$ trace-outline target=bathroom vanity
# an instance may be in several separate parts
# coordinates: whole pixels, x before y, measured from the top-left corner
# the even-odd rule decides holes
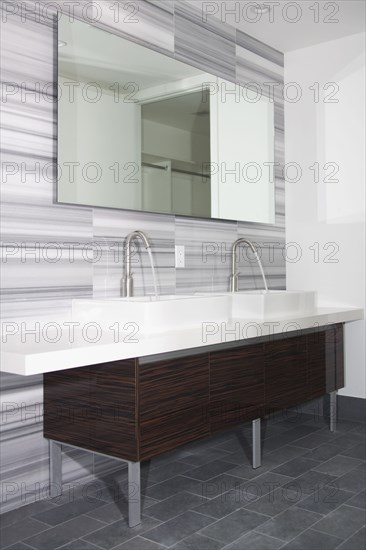
[[[140,523],[140,462],[187,443],[210,435],[218,431],[252,421],[253,431],[253,469],[261,465],[260,434],[260,418],[271,413],[331,393],[330,430],[335,429],[335,391],[344,386],[343,341],[343,324],[337,324],[319,328],[210,346],[209,348],[122,360],[44,374],[44,436],[50,440],[51,458],[51,477],[57,492],[62,484],[61,471],[61,444],[71,445],[127,461],[129,469],[129,525],[133,526]]]
[[[149,298],[74,301],[73,320],[82,332],[75,332],[72,343],[69,333],[53,339],[49,329],[42,329],[43,341],[24,342],[22,333],[11,335],[2,350],[2,370],[23,375],[44,374],[44,436],[50,441],[50,495],[60,495],[62,484],[62,445],[70,445],[124,461],[128,463],[129,526],[141,523],[140,462],[203,437],[252,421],[252,464],[255,469],[261,465],[260,419],[272,413],[330,393],[330,429],[334,432],[336,415],[336,391],[344,386],[343,323],[363,319],[363,310],[352,308],[321,308],[314,303],[312,293],[284,291],[271,291],[264,294],[256,292],[200,296],[162,296],[156,301]],[[125,311],[128,318],[140,323],[141,334],[117,342],[107,328],[113,318],[122,320]],[[102,338],[93,343],[85,341],[85,326],[94,324],[104,328]],[[238,317],[243,310],[249,312],[246,317]]]
[[[203,349],[130,359],[44,374],[44,434],[47,438],[131,461],[145,460],[189,442],[323,395],[334,391],[344,386],[343,359],[343,330],[342,323],[326,327],[239,342],[210,346],[209,352]]]

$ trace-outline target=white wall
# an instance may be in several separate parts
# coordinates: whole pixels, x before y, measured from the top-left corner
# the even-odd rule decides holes
[[[296,242],[301,248],[301,258],[296,262],[287,262],[287,288],[312,289],[317,290],[321,304],[341,304],[365,308],[365,69],[365,34],[362,33],[285,54],[285,82],[296,82],[302,88],[302,98],[297,102],[285,102],[285,135],[286,163],[295,162],[301,164],[302,176],[298,183],[286,183],[286,242]],[[345,333],[346,385],[341,394],[356,397],[366,398],[365,355],[365,321],[346,324]],[[322,168],[326,162],[333,162],[339,165],[339,172],[332,177],[340,182],[325,182],[324,176],[331,175],[332,165],[325,172]],[[318,161],[320,166],[320,183],[314,182],[314,170],[310,169]],[[309,88],[319,82],[320,94],[319,101],[315,101],[314,91]],[[319,259],[315,254],[314,243],[319,243]]]
[[[209,162],[210,156],[210,141],[209,136],[206,136],[147,120],[142,118],[142,151],[149,154],[167,158],[168,159],[185,161],[189,162],[193,161],[200,164]]]
[[[67,84],[71,79],[59,78],[62,94],[59,102],[58,153],[58,164],[62,171],[59,184],[59,201],[119,208],[141,209],[141,108],[138,104],[124,101],[122,96],[114,96],[112,91],[100,86],[99,93],[91,88],[90,92],[82,80],[74,90],[74,98],[70,93]],[[81,164],[75,167],[75,184],[71,178],[67,163],[76,161]]]
[[[237,94],[217,94],[211,98],[211,161],[218,166],[218,171],[212,175],[212,215],[219,218],[272,224],[275,218],[275,186],[274,179],[271,180],[267,163],[274,163],[274,140],[275,136],[274,115],[274,102],[263,95],[259,100],[257,92],[238,87]],[[225,80],[219,79],[219,84],[224,91],[226,84]]]

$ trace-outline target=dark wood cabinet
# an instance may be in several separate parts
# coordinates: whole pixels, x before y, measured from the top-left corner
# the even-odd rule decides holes
[[[265,368],[266,414],[289,407],[293,406],[302,401],[306,400],[305,392],[307,384],[307,335],[283,338],[269,342],[265,344]]]
[[[209,367],[208,354],[200,354],[191,356],[141,364],[139,370],[139,395],[140,453],[141,459],[149,458],[155,455],[196,439],[209,435],[208,415],[209,397]]]
[[[135,358],[130,360],[101,364],[53,373],[44,374],[44,433],[45,437],[85,448],[97,452],[130,460],[138,460],[137,445],[138,438],[136,400],[137,390],[136,379],[137,367]]]
[[[343,349],[343,325],[333,325],[324,328],[304,331],[299,334],[291,333],[253,341],[244,345],[228,344],[219,350],[182,356],[176,355],[161,359],[131,359],[44,374],[44,434],[47,438],[131,461],[144,460],[210,434],[303,402],[344,386]]]
[[[325,394],[327,390],[327,380],[328,374],[333,375],[328,373],[327,364],[327,354],[326,341],[327,333],[324,331],[316,331],[307,335],[307,382],[306,393],[308,399],[313,399],[321,396]],[[334,371],[334,365],[332,370]],[[329,389],[328,391],[334,391]]]
[[[246,422],[264,414],[265,389],[264,384],[264,355],[263,344],[246,346],[210,353],[210,428],[212,432]]]

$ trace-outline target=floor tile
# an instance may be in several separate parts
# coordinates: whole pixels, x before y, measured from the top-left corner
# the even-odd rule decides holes
[[[326,474],[313,470],[309,470],[300,476],[288,482],[288,483],[283,486],[288,489],[298,493],[299,496],[303,497],[318,491],[323,487],[330,484],[334,484],[338,479],[337,477]]]
[[[366,530],[364,526],[362,529],[361,529],[336,549],[338,550],[364,550],[366,546]]]
[[[122,519],[126,518],[128,514],[128,503],[122,499],[117,502],[113,502],[106,504],[91,511],[86,514],[88,516],[108,524],[113,523]],[[146,511],[150,505],[157,503],[157,501],[148,497],[142,497],[141,501],[142,513]]]
[[[196,453],[205,452],[212,449],[219,445],[224,441],[220,440],[219,440],[215,443],[216,442],[212,439],[214,438],[205,438],[205,439],[194,441],[185,445],[183,448],[187,453],[192,454]],[[231,437],[227,438],[231,440]]]
[[[285,445],[285,446],[275,450],[267,454],[262,461],[264,466],[270,466],[270,470],[288,461],[300,456],[304,456],[306,449],[293,446],[289,445]]]
[[[206,481],[230,470],[234,469],[233,464],[220,460],[216,460],[205,465],[197,468],[191,469],[185,472],[185,476],[201,481]]]
[[[4,549],[2,550],[33,550],[32,547],[29,546],[24,543],[20,542],[18,542],[13,545],[5,547],[1,547]],[[1,537],[0,539],[0,544],[1,542]],[[94,550],[96,550],[95,547]]]
[[[191,469],[190,465],[182,462],[174,462],[148,471],[147,476],[149,483],[158,483],[166,480],[181,474]]]
[[[332,512],[313,526],[313,529],[339,537],[341,539],[345,539],[351,536],[363,526],[366,524],[366,514],[365,510],[360,509],[345,505],[343,505]]]
[[[263,534],[253,531],[241,537],[236,541],[225,548],[225,550],[242,550],[246,549],[251,550],[276,550],[283,546],[283,541],[268,536]]]
[[[50,502],[58,506],[62,506],[66,504],[70,504],[78,500],[81,500],[85,495],[96,498],[100,498],[98,496],[94,496],[95,492],[101,494],[103,488],[107,490],[107,485],[103,483],[101,484],[90,482],[88,483],[64,484],[62,489],[62,493],[58,496],[51,499]],[[127,482],[127,475],[123,475]]]
[[[146,513],[149,517],[155,518],[161,521],[166,521],[188,510],[195,508],[208,501],[204,497],[183,491],[149,507]]]
[[[122,468],[88,484],[65,484],[63,496],[28,505],[2,515],[2,534],[7,535],[5,550],[13,550],[160,550],[184,550],[280,550],[358,550],[366,547],[365,520],[366,498],[365,423],[339,421],[336,434],[330,434],[326,421],[311,414],[300,414],[296,411],[287,411],[262,421],[263,465],[255,471],[251,466],[250,448],[251,426],[232,430],[197,441],[142,463],[143,524],[131,530],[127,524],[127,503],[126,498],[127,468]]]
[[[364,509],[366,509],[366,490],[364,490],[359,493],[347,501],[347,505],[352,506],[358,507]]]
[[[350,492],[341,490],[334,486],[329,485],[325,487],[321,488],[298,503],[298,507],[325,515],[332,511],[350,499],[354,494]]]
[[[231,490],[239,490],[246,481],[238,477],[233,476],[229,474],[223,474],[201,484],[201,495],[209,499],[215,498],[224,494]]]
[[[355,469],[337,478],[334,482],[335,485],[341,489],[353,492],[358,492],[362,489],[366,488],[366,471],[364,471]]]
[[[302,498],[300,494],[281,487],[264,496],[252,503],[245,505],[246,509],[270,516],[275,516],[292,506],[298,503]]]
[[[5,513],[1,514],[1,528],[17,523],[44,511],[54,508],[56,506],[49,500],[43,500],[41,501],[35,502],[21,507]]]
[[[269,452],[267,451],[278,449],[278,448],[291,443],[295,444],[294,442],[310,434],[315,432],[321,428],[314,426],[299,425],[285,432],[281,435],[272,437],[267,440],[263,441],[263,448],[264,452]]]
[[[38,550],[53,550],[58,547],[64,545],[74,539],[80,538],[87,534],[104,526],[101,522],[85,516],[81,516],[51,528],[27,539],[24,541]]]
[[[301,534],[281,548],[281,550],[306,550],[310,549],[315,550],[334,550],[342,541],[342,539],[323,533],[322,533],[309,529]]]
[[[103,501],[102,504],[103,506],[105,503],[116,502],[126,499],[125,483],[128,483],[127,476],[121,484],[116,482],[106,486],[102,487],[96,491],[89,494],[89,496],[97,499]]]
[[[329,474],[331,475],[340,476],[352,470],[361,464],[360,460],[348,457],[338,455],[321,464],[314,468],[317,471]]]
[[[326,441],[332,440],[332,435],[327,434],[323,433],[316,432],[299,439],[295,441],[297,447],[302,447],[306,449],[313,449],[320,446]]]
[[[34,518],[53,526],[63,523],[78,516],[82,515],[98,508],[105,504],[104,501],[90,497],[76,500],[68,504],[65,504],[43,512],[34,516]]]
[[[142,517],[142,523],[136,527],[130,528],[125,519],[117,521],[83,537],[87,541],[97,545],[103,549],[108,550],[128,540],[137,536],[161,523],[156,520],[143,516]]]
[[[272,437],[278,436],[282,434],[287,431],[288,431],[288,427],[281,426],[274,424],[266,425],[265,426],[263,421],[262,420],[261,435],[261,436],[263,440]]]
[[[349,432],[341,435],[336,435],[334,442],[342,446],[342,448],[346,450],[350,448],[360,444],[365,445],[366,441],[365,439],[365,435],[358,434],[353,432]]]
[[[362,460],[366,460],[366,447],[365,443],[361,443],[359,444],[351,447],[345,450],[340,453],[344,456],[348,456],[354,458]]]
[[[1,529],[0,534],[1,547],[6,547],[23,540],[49,528],[47,524],[43,523],[32,518],[26,518],[22,521],[20,521],[12,525],[7,526]]]
[[[270,470],[270,464],[263,464],[258,468],[254,469],[250,464],[242,464],[242,461],[238,464],[235,453],[230,456],[225,458],[226,463],[231,460],[233,461],[233,468],[230,472],[230,475],[236,476],[244,479],[245,480],[249,480],[258,476]]]
[[[314,469],[321,464],[320,462],[305,458],[301,457],[298,457],[291,460],[272,470],[273,472],[295,478],[299,476],[305,472],[309,470]]]
[[[256,531],[285,541],[289,541],[311,526],[319,520],[322,516],[316,513],[301,509],[295,506],[283,512],[276,517],[256,528]]]
[[[335,435],[337,435],[341,432],[349,433],[350,432],[356,432],[361,429],[361,433],[365,433],[365,423],[346,420],[340,420],[338,417],[337,421],[336,430],[337,430]]]
[[[219,519],[230,514],[235,511],[243,507],[247,504],[257,499],[257,497],[245,491],[238,490],[231,490],[210,500],[204,504],[195,509],[195,511],[213,518]]]
[[[196,533],[186,538],[179,542],[170,549],[172,550],[221,550],[225,545],[225,543],[212,539]]]
[[[153,542],[141,536],[137,536],[117,546],[112,550],[165,550],[166,547]]]
[[[202,534],[223,542],[229,543],[234,541],[245,533],[253,529],[268,520],[268,516],[249,511],[249,510],[242,509],[236,511],[202,530]]]
[[[151,498],[158,500],[163,500],[179,492],[184,490],[198,494],[202,494],[202,483],[196,480],[187,477],[181,476],[177,476],[170,479],[142,490],[143,494]]]
[[[176,461],[180,461],[184,458],[188,457],[192,454],[182,446],[174,450],[166,452],[151,459],[147,461],[142,463],[143,465],[148,464],[150,469],[154,469],[163,465],[170,464]]]
[[[246,432],[243,436],[234,438],[223,443],[217,446],[218,449],[226,451],[228,453],[242,453],[243,460],[250,458],[251,438],[251,432]]]
[[[77,539],[63,546],[59,547],[59,549],[57,550],[98,550],[101,548],[81,539]]]
[[[99,481],[105,486],[113,485],[114,484],[118,483],[122,480],[123,480],[127,479],[128,475],[128,469],[127,464],[121,463],[121,466],[116,470],[105,475],[103,475],[97,480]]]
[[[188,511],[144,533],[144,537],[157,543],[167,546],[171,546],[183,539],[195,533],[210,524],[213,520],[205,516],[189,511]]]
[[[343,449],[341,445],[336,444],[332,443],[324,443],[318,447],[309,451],[304,454],[304,458],[308,458],[321,461],[326,461],[332,458],[341,453]]]
[[[366,434],[366,423],[364,422],[358,422],[356,426],[352,429],[352,432],[356,433],[360,433],[360,434],[365,436]]]
[[[254,479],[246,482],[241,486],[241,490],[253,494],[259,498],[286,484],[292,479],[288,476],[287,476],[273,472],[267,472]]]
[[[209,450],[205,452],[198,453],[189,455],[189,456],[181,458],[180,461],[189,465],[197,467],[207,464],[215,460],[220,459],[226,460],[227,456],[231,456],[228,452],[215,448],[216,449]]]

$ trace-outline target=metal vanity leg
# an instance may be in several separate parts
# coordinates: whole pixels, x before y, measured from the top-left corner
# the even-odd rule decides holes
[[[140,472],[140,462],[130,462],[129,460],[128,465],[128,519],[129,527],[133,527],[141,523],[141,495]]]
[[[333,391],[332,393],[331,391],[329,395],[330,399],[330,431],[332,432],[336,432],[337,412],[337,391]]]
[[[62,448],[61,444],[56,442],[52,440],[49,440],[49,470],[50,486],[49,491],[51,499],[52,498],[62,495]]]
[[[252,421],[252,464],[253,470],[261,466],[261,420],[262,419],[258,418]]]

